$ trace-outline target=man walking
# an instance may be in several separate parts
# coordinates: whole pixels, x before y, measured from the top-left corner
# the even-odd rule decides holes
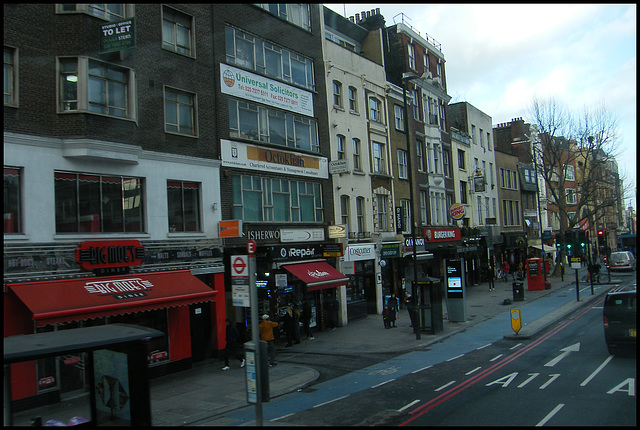
[[[493,291],[495,290],[494,279],[494,269],[492,264],[490,263],[487,269],[487,277],[489,285],[489,291]]]
[[[414,322],[415,318],[414,310],[415,312],[415,305],[412,297],[407,290],[405,293],[404,301],[407,307],[408,312],[410,317],[411,324],[410,327],[414,327],[415,326]]]
[[[261,340],[267,342],[267,346],[270,364],[271,367],[277,365],[275,359],[276,353],[275,340],[273,332],[273,329],[278,326],[278,323],[274,322],[268,320],[269,316],[265,313],[262,317],[262,321],[259,325],[259,328]]]
[[[230,369],[229,364],[229,357],[232,355],[236,357],[241,363],[240,367],[244,367],[245,361],[241,353],[237,349],[238,343],[240,336],[239,331],[236,326],[232,324],[231,320],[228,317],[226,320],[226,345],[224,351],[224,356],[225,366],[221,369],[225,371]]]

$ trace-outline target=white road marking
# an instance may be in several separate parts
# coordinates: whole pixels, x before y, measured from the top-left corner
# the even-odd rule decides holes
[[[559,374],[550,374],[551,378],[544,384],[539,388],[540,390],[544,389],[549,385],[556,379],[561,375]]]
[[[272,419],[269,421],[275,421],[286,418],[295,414],[296,413],[288,413],[290,414],[283,415],[283,416]]]
[[[490,344],[487,344],[483,346],[477,348],[477,350],[480,350],[492,345],[492,343],[488,343]]]
[[[492,362],[497,360],[503,356],[503,354],[500,354],[490,360]]]
[[[564,404],[560,404],[550,412],[543,420],[539,422],[536,426],[543,426],[548,421],[563,407],[564,407]]]
[[[435,390],[436,392],[439,391],[443,390],[445,388],[455,383],[457,381],[450,381],[450,382],[442,386]]]
[[[323,406],[331,403],[345,398],[349,396],[347,395],[340,397],[323,403],[313,406],[313,408],[315,408]]]
[[[420,400],[414,400],[414,401],[406,405],[400,409],[396,410],[399,412],[402,412],[407,409],[420,402]]]
[[[523,387],[539,375],[539,373],[532,373],[534,374],[529,374],[530,376],[529,378],[519,385],[518,384],[517,388],[521,388]]]
[[[427,366],[423,368],[416,370],[410,373],[414,374],[420,372],[420,371],[428,369],[432,367],[432,365],[428,365],[430,366]]]
[[[510,348],[510,350],[512,350],[522,345],[522,343],[519,343]]]
[[[388,380],[378,384],[371,387],[369,388],[376,388],[386,384],[395,380],[396,379],[391,379],[389,380]]]
[[[466,354],[460,354],[460,355],[453,357],[445,361],[448,361],[446,362],[452,361],[456,359],[464,356]]]
[[[480,369],[482,368],[480,367],[478,367],[466,373],[465,374],[465,375],[469,375],[475,372]]]
[[[580,384],[580,386],[586,386],[612,359],[613,357],[611,354],[591,375]]]

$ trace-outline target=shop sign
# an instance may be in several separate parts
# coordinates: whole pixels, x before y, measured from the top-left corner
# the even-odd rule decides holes
[[[78,363],[81,361],[81,357],[79,356],[71,356],[64,359],[64,363],[65,365],[69,365],[73,364]]]
[[[219,238],[239,237],[243,236],[242,235],[242,220],[225,220],[223,221],[219,221]]]
[[[461,234],[459,228],[425,228],[425,236],[426,240],[430,242],[449,241],[457,241],[461,240]]]
[[[383,258],[391,258],[400,257],[400,245],[399,243],[396,243],[392,244],[382,244],[380,257]]]
[[[449,214],[451,218],[457,221],[460,220],[464,218],[466,213],[464,206],[461,205],[456,203],[451,206],[449,210]]]
[[[345,257],[345,261],[355,261],[368,260],[375,259],[375,244],[365,244],[363,245],[352,245],[347,247],[347,251]]]
[[[328,227],[328,236],[330,239],[335,238],[342,238],[346,237],[346,226],[344,225],[331,225],[329,226]]]
[[[50,377],[45,377],[40,379],[39,382],[39,386],[42,387],[48,386],[54,384],[55,382],[55,378],[52,376],[48,376]]]
[[[403,209],[401,206],[397,206],[395,209],[396,223],[396,234],[402,234],[403,230],[404,232],[406,227],[404,224]]]
[[[282,109],[311,117],[314,117],[313,108],[313,100],[311,92],[259,75],[228,65],[220,63],[221,83],[221,92],[233,96]]]
[[[246,237],[248,240],[263,241],[280,241],[280,230],[267,230],[251,229],[246,230]]]
[[[322,256],[325,257],[342,257],[343,255],[343,245],[339,243],[328,243],[322,245]]]
[[[168,353],[165,351],[157,351],[159,352],[154,352],[150,354],[149,359],[151,361],[157,360],[164,359],[168,357]]]
[[[81,264],[82,269],[90,270],[137,266],[141,264],[145,256],[144,248],[139,241],[131,240],[124,240],[122,241],[98,241],[82,242],[76,250],[76,261]]]
[[[118,51],[135,47],[135,18],[125,20],[116,22],[112,22],[101,25],[99,53],[104,53]]]
[[[493,225],[497,224],[497,222],[496,218],[486,218],[485,221],[486,224],[489,225]]]
[[[293,260],[318,258],[322,257],[322,252],[320,244],[316,244],[314,245],[303,246],[297,245],[289,245],[275,246],[270,248],[270,255],[273,260],[284,260],[295,259]]]
[[[324,233],[324,229],[320,228],[313,228],[307,229],[302,228],[298,229],[280,229],[280,241],[284,243],[291,242],[321,241],[325,240]]]
[[[406,238],[405,239],[405,252],[408,252],[413,251],[413,239],[410,237]],[[424,250],[425,240],[425,239],[420,237],[416,237],[416,251],[420,250],[420,249]]]
[[[221,139],[221,152],[222,166],[288,175],[296,175],[314,178],[328,179],[328,158],[291,151],[259,146],[237,141]]]
[[[336,160],[333,160],[329,162],[329,173],[331,174],[348,173],[350,172],[349,167],[349,160],[345,159],[340,159]]]

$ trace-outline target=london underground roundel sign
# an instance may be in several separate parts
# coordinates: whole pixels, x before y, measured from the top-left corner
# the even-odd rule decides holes
[[[463,219],[466,213],[464,206],[461,205],[456,203],[451,206],[449,210],[450,217],[455,220],[459,220]]]

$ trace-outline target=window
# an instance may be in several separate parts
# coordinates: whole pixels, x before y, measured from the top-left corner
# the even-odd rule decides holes
[[[519,201],[515,200],[503,200],[503,226],[520,226],[520,216]]]
[[[476,132],[476,126],[472,124],[471,126],[472,128],[471,135],[471,139],[473,144],[477,145]]]
[[[492,190],[494,187],[494,178],[493,167],[493,163],[490,162],[489,165],[489,172],[491,188]]]
[[[351,86],[348,88],[349,106],[350,112],[355,113],[359,112],[358,111],[357,94],[357,90],[355,87]]]
[[[427,100],[428,104],[429,124],[432,125],[438,125],[438,124],[437,101],[434,99],[428,96]]]
[[[443,67],[442,60],[438,59],[437,68],[437,72],[439,77],[441,77],[441,82],[444,87],[444,82],[443,75],[444,71]]]
[[[401,208],[402,226],[397,226],[402,228],[402,232],[406,234],[411,233],[411,209],[410,200],[402,199],[400,202]]]
[[[573,165],[565,165],[565,181],[575,181],[575,170]]]
[[[338,159],[345,159],[345,137],[341,135],[337,135],[336,138],[337,155]]]
[[[420,221],[422,225],[426,225],[427,223],[427,195],[426,191],[422,190],[419,191],[420,205]]]
[[[312,30],[311,29],[309,5],[307,4],[257,4],[257,6],[268,11],[268,12],[285,20],[308,31]]]
[[[324,213],[321,184],[312,182],[244,175],[234,175],[233,180],[233,218],[246,221],[285,222],[323,222],[323,212]]]
[[[467,182],[461,181],[460,182],[460,201],[462,204],[466,204],[468,203],[467,198]]]
[[[451,174],[449,160],[449,150],[447,149],[443,149],[443,172],[445,177],[450,177]]]
[[[142,179],[129,177],[86,174],[69,172],[54,172],[56,233],[113,232],[134,232],[139,233],[144,231],[143,218],[143,200]]]
[[[4,215],[4,233],[21,233],[21,198],[20,194],[21,188],[21,170],[16,168],[12,168],[4,167],[4,191],[3,195]]]
[[[420,139],[416,139],[416,156],[418,171],[422,172],[426,171],[425,169],[423,151],[423,143]]]
[[[165,6],[163,8],[163,19],[162,26],[163,48],[184,55],[194,56],[193,41],[193,17],[192,17]]]
[[[361,144],[359,139],[354,138],[352,139],[353,161],[353,165],[354,171],[362,171],[361,160]]]
[[[195,120],[197,116],[195,112],[195,95],[193,94],[165,87],[165,131],[193,136],[197,135],[195,124]]]
[[[333,103],[334,107],[343,108],[342,97],[342,84],[338,81],[333,80]]]
[[[361,233],[365,231],[365,201],[364,197],[356,197],[356,207],[357,227],[357,231]]]
[[[17,107],[18,74],[17,71],[17,49],[6,47],[4,47],[4,105]]]
[[[373,171],[376,173],[386,173],[384,152],[385,148],[384,144],[377,142],[373,142]]]
[[[458,149],[458,165],[459,169],[464,170],[466,170],[465,153],[465,151]]]
[[[407,46],[409,62],[409,66],[410,68],[415,70],[415,49],[413,45],[409,44]]]
[[[131,119],[135,118],[135,87],[133,71],[122,67],[90,59],[86,57],[75,57],[73,58],[60,58],[58,71],[59,77],[60,111],[65,112],[73,111],[84,112],[91,112],[114,117]]]
[[[489,132],[486,133],[487,144],[487,148],[490,152],[492,146],[492,142],[491,137]]]
[[[483,225],[482,210],[482,198],[481,196],[477,196],[477,211],[478,223],[479,225]]]
[[[419,93],[417,90],[413,90],[412,93],[413,101],[412,99],[413,114],[415,119],[419,121],[420,119],[420,114],[419,97]]]
[[[445,109],[445,105],[443,101],[439,99],[439,111],[440,129],[446,131],[446,122]]]
[[[398,151],[398,178],[401,179],[408,179],[408,162],[407,151],[400,149]]]
[[[346,195],[342,195],[340,198],[341,218],[341,224],[346,226],[348,231],[349,227],[349,213],[350,197]]]
[[[369,97],[369,114],[370,112],[369,119],[377,122],[381,122],[381,116],[380,114],[381,104],[379,100],[373,97]]]
[[[518,188],[517,171],[501,168],[500,169],[500,183],[502,188],[508,189],[512,189],[517,190]]]
[[[480,145],[483,149],[485,147],[484,138],[484,133],[483,129],[480,128],[479,131],[479,135]]]
[[[566,203],[572,205],[578,204],[577,203],[577,197],[576,190],[572,188],[566,188],[565,191],[566,199]]]
[[[376,209],[377,217],[378,231],[387,231],[389,223],[388,222],[388,196],[383,194],[376,194]]]
[[[424,73],[427,73],[429,70],[429,60],[428,51],[425,50],[423,57],[423,67]]]
[[[313,69],[313,61],[309,58],[297,54],[282,47],[277,46],[262,39],[235,28],[227,26],[225,32],[226,59],[228,63],[238,65],[261,74],[267,75],[311,90],[315,89]]]
[[[437,174],[441,173],[440,160],[440,145],[435,144],[433,153],[434,159],[434,172]]]
[[[168,216],[169,228],[169,232],[196,232],[201,231],[200,210],[200,183],[176,181],[167,181]]]
[[[534,172],[528,169],[525,169],[524,172],[524,179],[525,183],[534,183],[533,173]]]
[[[317,124],[315,120],[281,111],[265,106],[249,103],[229,98],[229,114],[230,136],[295,148],[309,150],[315,152],[319,151],[317,131]]]
[[[400,131],[404,131],[405,130],[404,123],[404,111],[402,107],[398,105],[394,105],[394,109],[395,125],[396,129]]]
[[[120,20],[125,18],[124,9],[124,4],[88,4],[87,6],[88,12],[94,16],[99,17],[105,19],[109,21],[115,21]]]

